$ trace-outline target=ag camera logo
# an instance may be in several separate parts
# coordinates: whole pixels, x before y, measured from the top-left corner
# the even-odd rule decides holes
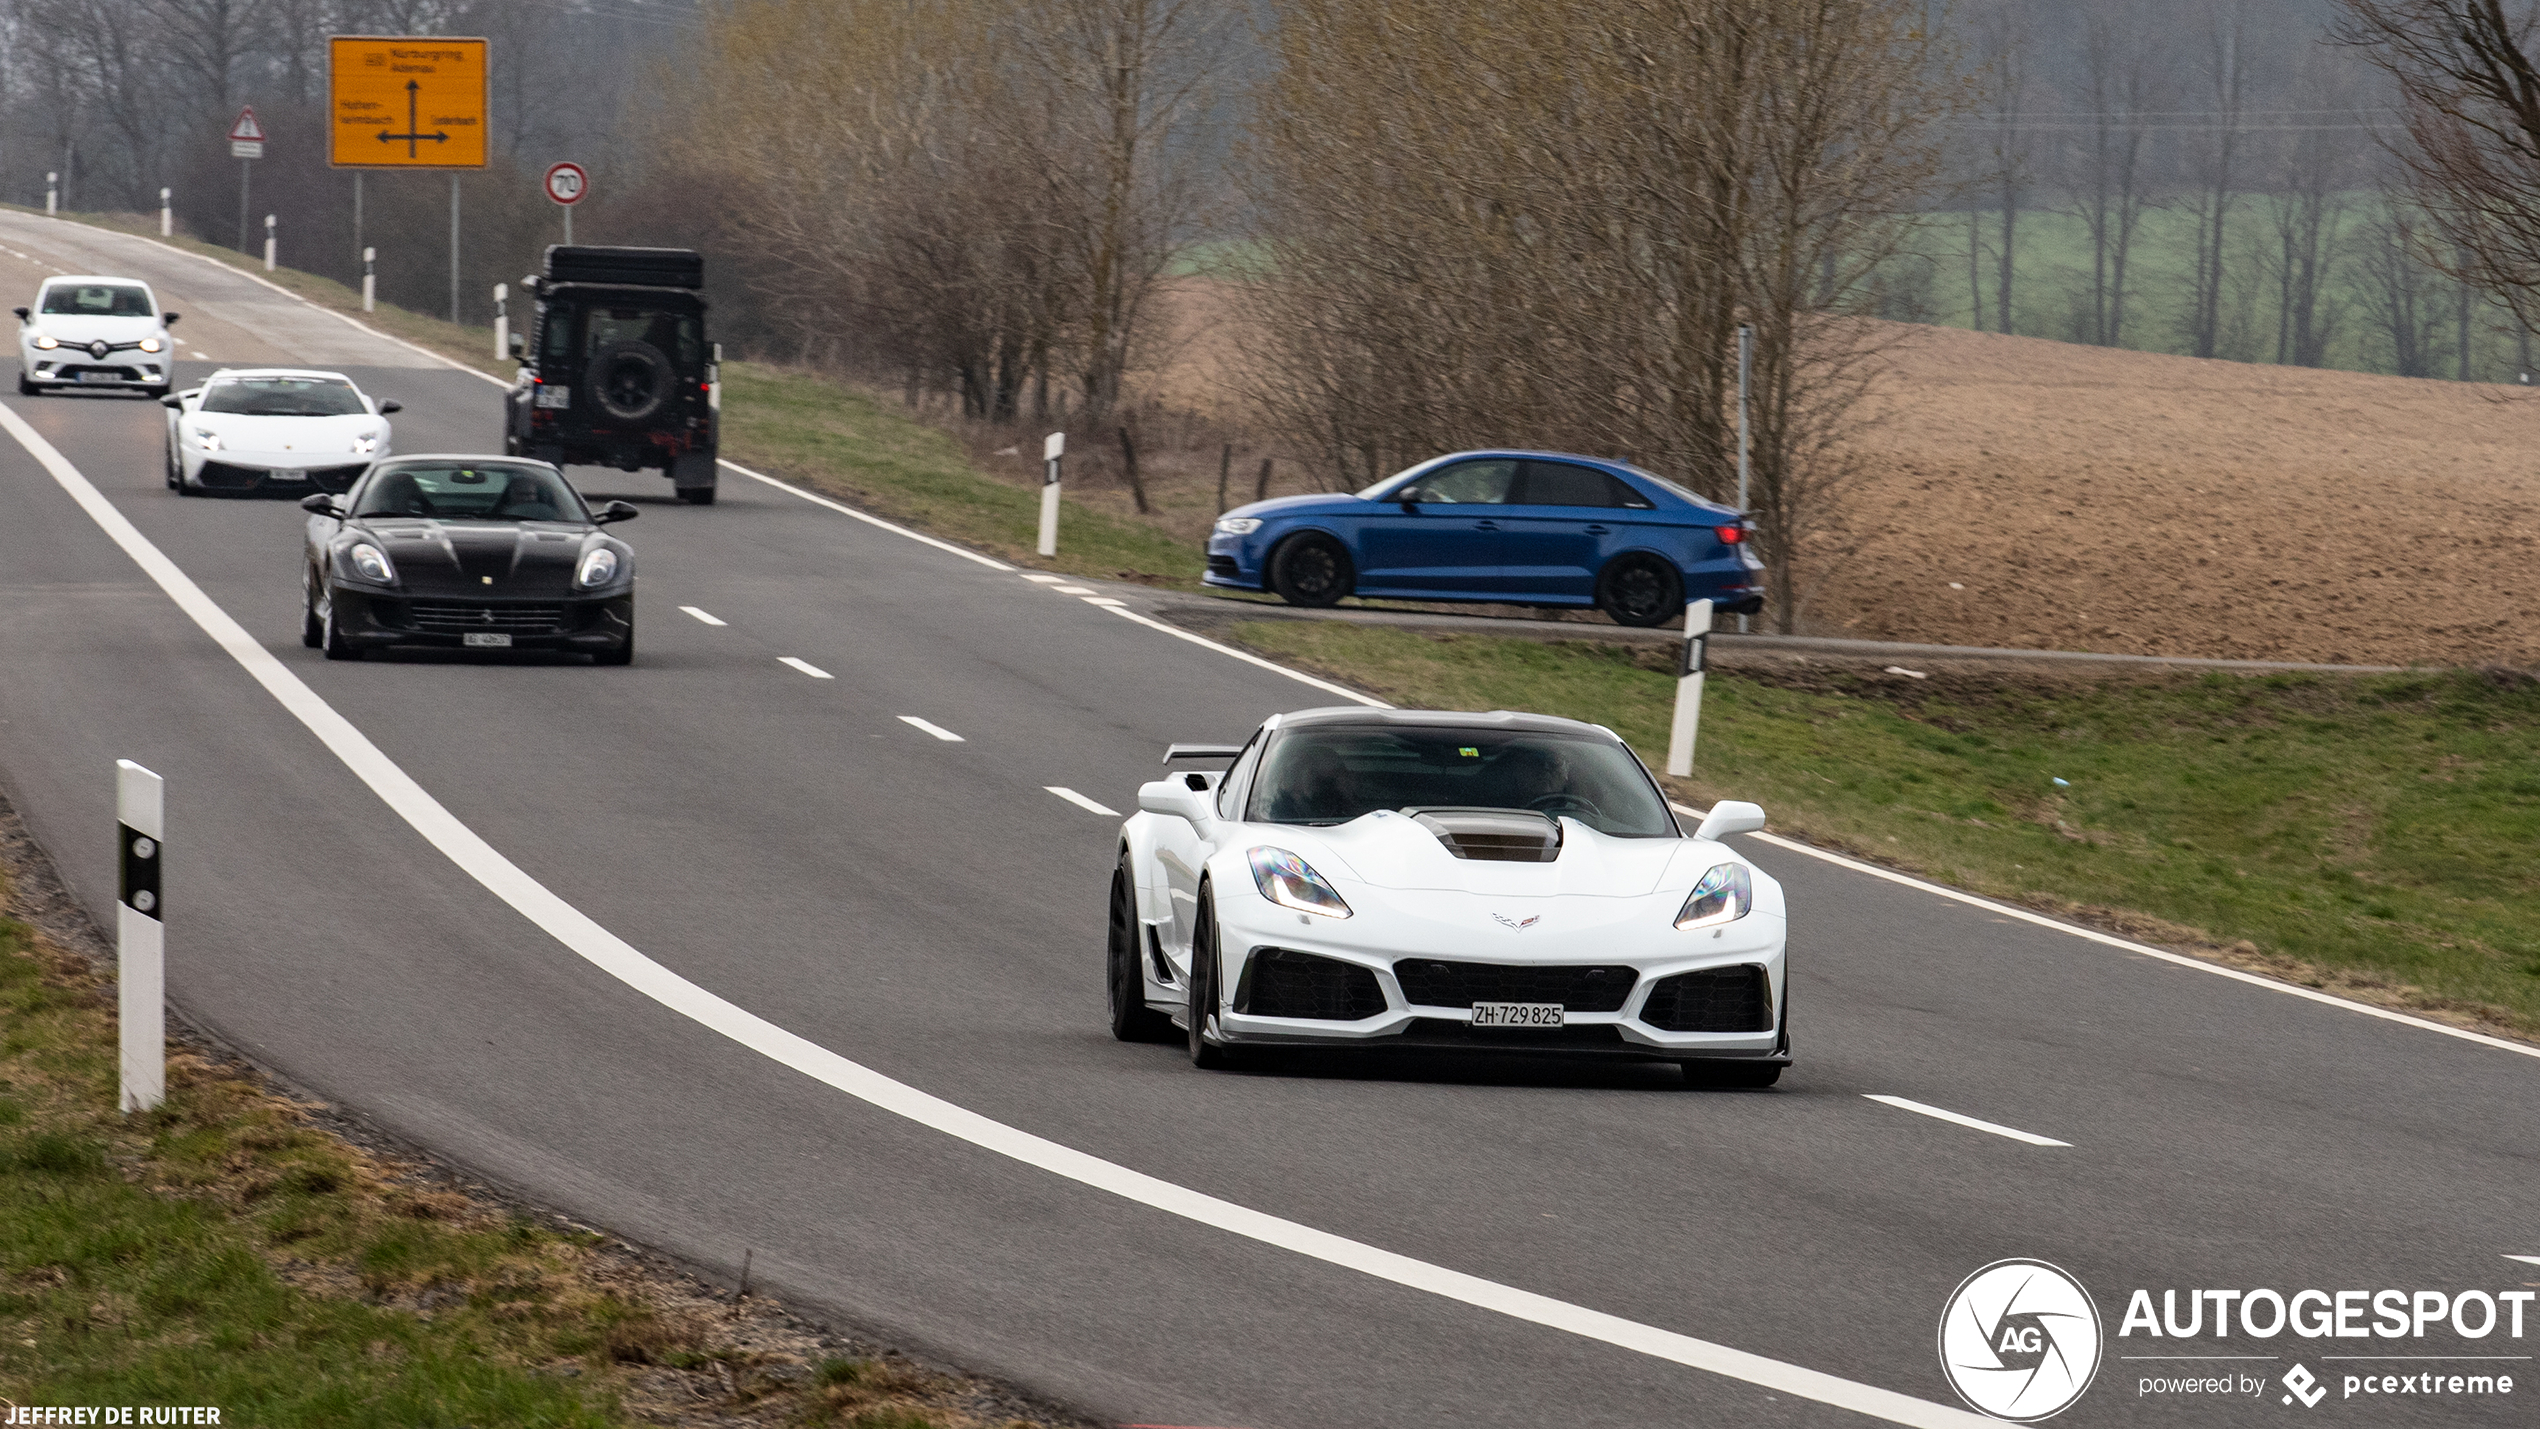
[[[2102,1325],[2094,1303],[2078,1281],[2056,1266],[2037,1260],[2009,1259],[1986,1265],[1961,1283],[1945,1305],[1939,1329],[1939,1353],[1945,1375],[1960,1397],[1983,1415],[2029,1424],[2053,1417],[2077,1401],[2091,1383],[2102,1356]]]

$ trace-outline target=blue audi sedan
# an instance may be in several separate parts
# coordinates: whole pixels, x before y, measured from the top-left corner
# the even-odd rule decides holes
[[[1682,619],[1686,602],[1708,597],[1723,611],[1750,613],[1762,606],[1762,564],[1752,551],[1744,515],[1632,466],[1583,456],[1485,449],[1435,458],[1352,494],[1292,496],[1252,503],[1221,516],[1207,541],[1207,586],[1272,591],[1293,605],[1328,606],[1347,596],[1425,601],[1466,601],[1601,609],[1624,625],[1656,626]]]

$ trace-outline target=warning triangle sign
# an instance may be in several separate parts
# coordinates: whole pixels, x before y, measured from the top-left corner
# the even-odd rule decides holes
[[[227,137],[234,141],[260,141],[266,137],[251,106],[243,107]]]

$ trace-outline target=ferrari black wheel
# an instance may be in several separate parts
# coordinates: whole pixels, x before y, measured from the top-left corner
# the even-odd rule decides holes
[[[1127,855],[1124,850],[1112,876],[1106,957],[1106,975],[1111,1031],[1116,1039],[1126,1042],[1151,1042],[1163,1040],[1171,1033],[1170,1019],[1146,1006],[1145,981],[1140,962],[1140,933]]]
[[[345,638],[331,601],[320,615],[321,629],[320,646],[328,660],[359,660],[364,652]]]
[[[305,647],[320,648],[324,645],[326,633],[325,624],[317,612],[313,585],[304,579],[304,606],[302,640]]]
[[[1188,1051],[1192,1063],[1198,1068],[1216,1070],[1231,1067],[1235,1060],[1229,1049],[1208,1039],[1208,1028],[1218,1009],[1218,931],[1214,920],[1213,890],[1204,882],[1199,893],[1191,952],[1192,970],[1187,980],[1189,991],[1186,1013]]]

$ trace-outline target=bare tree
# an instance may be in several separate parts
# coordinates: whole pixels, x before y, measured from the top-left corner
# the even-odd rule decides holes
[[[2250,64],[2245,39],[2241,0],[2229,0],[2207,20],[2206,87],[2214,104],[2213,123],[2200,129],[2200,138],[2190,146],[2193,185],[2184,202],[2194,221],[2194,268],[2184,325],[2194,356],[2211,358],[2220,355],[2231,219],[2242,197],[2239,186],[2244,177],[2239,168]]]
[[[2145,168],[2150,135],[2147,113],[2161,105],[2160,66],[2150,46],[2103,12],[2094,10],[2088,18],[2084,47],[2084,101],[2089,107],[2078,174],[2068,190],[2070,203],[2082,220],[2091,245],[2090,289],[2079,327],[2083,340],[2107,347],[2123,343],[2129,296],[2129,268],[2141,220],[2152,204]]]
[[[2267,260],[2276,291],[2277,325],[2274,360],[2279,364],[2320,367],[2342,314],[2342,301],[2332,280],[2351,206],[2349,195],[2361,178],[2350,129],[2333,121],[2354,118],[2359,107],[2351,78],[2334,68],[2335,56],[2311,49],[2300,60],[2291,94],[2298,101],[2293,122],[2280,130],[2275,148],[2280,188],[2267,207],[2273,241]]]
[[[2441,277],[2424,262],[2425,246],[2434,229],[2430,220],[2401,194],[2386,198],[2364,230],[2359,267],[2362,277],[2363,306],[2371,320],[2375,337],[2385,346],[2389,369],[2400,376],[2432,377],[2436,336],[2442,313]]]

